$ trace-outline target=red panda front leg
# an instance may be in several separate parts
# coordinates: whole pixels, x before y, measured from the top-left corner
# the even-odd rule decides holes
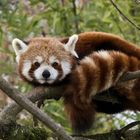
[[[73,101],[73,97],[66,97],[65,96],[64,101],[65,110],[68,116],[71,123],[72,129],[74,132],[74,134],[78,134],[84,132],[89,129],[90,129],[92,125],[94,120],[95,112],[94,105],[81,105],[81,106],[80,108],[78,104],[78,106],[76,105],[74,99]]]

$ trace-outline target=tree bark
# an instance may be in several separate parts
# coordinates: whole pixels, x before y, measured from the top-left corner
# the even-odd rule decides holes
[[[28,111],[44,124],[49,128],[55,133],[56,133],[57,136],[63,140],[72,140],[72,138],[70,136],[65,133],[64,129],[48,116],[48,115],[43,112],[30,101],[29,99],[22,95],[15,89],[2,78],[0,76],[0,86],[1,90],[7,94],[8,96],[14,100],[21,106]]]
[[[28,98],[33,102],[35,102],[41,99],[58,99],[62,96],[63,90],[61,87],[45,89],[43,88],[35,89],[28,94],[30,95],[26,95],[26,97],[22,95],[15,89],[4,80],[2,79],[4,78],[0,78],[0,89],[2,89],[5,93],[19,104],[13,103],[5,107],[0,114],[0,124],[2,125],[6,125],[11,124],[11,122],[15,121],[16,115],[24,108],[29,111],[29,112],[35,116],[47,126],[54,132],[62,139],[72,139],[71,137],[66,134],[64,130],[53,121],[50,117],[45,114],[30,102],[27,98]],[[127,138],[125,139],[131,140],[131,138],[136,139],[140,138],[140,134],[139,129],[138,129],[134,131],[130,131],[131,133],[126,134],[126,135],[120,131],[116,131],[118,130],[109,133],[97,135],[94,135],[92,138],[93,139],[98,140],[98,135],[100,139],[100,140],[104,140],[105,136],[107,140],[107,138],[111,138],[113,140],[118,136],[118,132],[122,134],[120,135]],[[138,71],[136,72],[131,73],[129,72],[122,76],[119,82],[122,82],[138,78],[140,77],[140,71]],[[82,135],[82,139],[91,139],[91,138],[87,137],[83,137]],[[80,138],[81,136],[80,137],[76,137],[76,139]],[[129,135],[129,137],[126,136]]]
[[[38,139],[47,140],[45,139],[52,137],[50,138],[58,139],[56,134],[49,134],[48,136],[48,132],[46,132],[44,128],[30,127],[22,126],[16,125],[18,124],[14,124],[10,123],[12,124],[3,124],[5,125],[0,124],[0,139],[4,139],[9,140],[13,139],[16,140],[25,140],[26,138],[31,139]],[[140,132],[139,128],[132,130],[128,130],[135,126],[139,124],[140,124],[140,122],[139,121],[130,124],[119,130],[117,130],[110,132],[101,134],[91,135],[72,135],[71,138],[72,136],[74,140],[139,140],[140,138]]]

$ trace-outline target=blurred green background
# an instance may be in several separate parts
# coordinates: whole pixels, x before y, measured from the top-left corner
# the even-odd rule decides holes
[[[11,43],[12,39],[16,37],[23,40],[27,40],[33,37],[37,36],[41,36],[43,34],[60,37],[68,36],[77,33],[88,31],[100,31],[112,33],[116,34],[124,38],[129,41],[134,43],[140,46],[140,31],[133,26],[120,15],[111,3],[110,0],[1,0],[0,3],[0,74],[22,92],[26,92],[30,90],[31,86],[20,80],[16,72],[16,68],[15,55],[12,50]],[[107,132],[114,129],[119,128],[133,121],[140,119],[140,114],[133,112],[126,112],[116,115],[112,115],[98,114],[96,118],[95,123],[91,132],[94,133],[100,133]],[[115,3],[126,16],[131,20],[138,26],[140,26],[140,0],[114,0]],[[65,116],[62,101],[49,100],[45,102],[44,110],[48,113],[69,132],[71,131],[69,124]],[[20,120],[20,123],[23,123],[27,125],[32,125],[30,118],[24,120]],[[0,98],[2,102],[4,101],[7,103],[6,97],[1,93]]]

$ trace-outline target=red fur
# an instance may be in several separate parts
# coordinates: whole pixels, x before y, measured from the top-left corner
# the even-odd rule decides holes
[[[95,113],[95,108],[93,108],[97,105],[92,101],[92,99],[95,95],[100,93],[103,91],[107,90],[109,88],[114,86],[115,89],[119,91],[119,96],[125,98],[126,101],[124,102],[125,106],[125,110],[126,109],[140,110],[140,104],[139,106],[140,98],[137,88],[140,87],[139,80],[133,80],[126,82],[117,84],[117,82],[122,75],[128,71],[133,71],[138,70],[140,69],[140,61],[138,58],[131,56],[126,55],[126,54],[115,51],[101,51],[97,52],[93,52],[90,56],[84,58],[80,61],[80,65],[78,65],[71,75],[71,79],[68,85],[65,85],[64,97],[65,101],[65,107],[71,122],[73,129],[79,132],[79,131],[83,131],[90,128],[93,122],[93,120]],[[133,70],[132,69],[133,66]]]
[[[138,59],[140,59],[140,49],[135,45],[117,36],[108,33],[96,32],[85,32],[87,33],[83,33],[79,34],[79,38],[77,43],[76,46],[76,50],[81,59],[86,56],[90,54],[94,51],[105,50],[116,50],[124,53],[129,56],[134,56],[129,60],[131,65],[129,65],[129,71],[134,71],[139,69],[139,64],[137,60]],[[140,84],[139,86],[140,81],[138,79],[133,88],[129,88],[128,86],[132,84],[128,83],[127,82],[120,86],[114,86],[109,92],[113,93],[113,97],[115,95],[121,103],[122,104],[117,104],[115,105],[108,102],[94,102],[94,106],[90,108],[89,106],[88,111],[86,109],[82,112],[86,112],[81,115],[81,118],[79,118],[79,115],[81,111],[76,110],[76,107],[72,104],[74,104],[74,99],[73,101],[69,100],[64,101],[69,103],[67,104],[66,105],[66,110],[71,113],[68,113],[71,117],[72,124],[78,123],[77,117],[79,120],[85,122],[84,119],[89,120],[89,124],[92,124],[91,116],[93,116],[93,115],[89,115],[89,112],[93,112],[94,115],[96,109],[96,111],[100,110],[98,111],[109,113],[114,113],[122,111],[126,109],[135,110],[140,110],[140,104],[139,106],[140,98],[139,92],[140,90]],[[106,79],[103,80],[104,76],[103,74],[107,72],[109,70],[102,65],[104,62],[99,66],[102,66],[102,75],[102,79],[100,79],[100,86],[103,86],[103,81]],[[118,63],[114,69],[119,70],[115,72],[118,73],[121,65],[123,60],[119,59],[115,62]],[[68,38],[66,38],[61,40],[63,43],[67,43]],[[78,88],[78,83],[75,83],[76,87],[74,88]],[[78,106],[82,105],[79,102]],[[108,92],[107,90],[103,92]],[[94,111],[93,111],[93,107],[95,109]],[[89,87],[87,87],[88,91]],[[73,127],[76,125],[72,125]],[[88,126],[86,127],[90,127],[90,125]],[[77,129],[79,128],[78,126]]]
[[[129,42],[125,40],[120,37],[113,34],[101,32],[84,32],[79,34],[78,42],[76,44],[76,51],[80,57],[81,58],[82,58],[87,55],[93,52],[93,51],[104,50],[117,50],[121,52],[128,54],[126,55],[131,55],[140,58],[140,50],[136,45]],[[67,42],[69,38],[64,38],[59,40],[62,42],[65,43]]]
[[[117,50],[126,54],[130,56],[133,56],[137,58],[140,58],[140,49],[136,45],[129,42],[125,40],[120,37],[113,34],[101,32],[85,32],[79,34],[79,37],[78,41],[76,45],[76,51],[80,57],[80,59],[90,54],[94,51],[105,50]],[[97,104],[95,105],[96,111],[107,113],[117,113],[124,110],[129,108],[131,109],[128,102],[127,101],[122,95],[122,93],[126,94],[126,89],[123,87],[121,90],[115,87],[112,88],[103,92],[103,94],[105,94],[109,92],[112,93],[115,98],[118,98],[119,101],[123,103],[121,104],[113,104],[110,102],[100,101],[100,102],[95,100],[93,101]],[[65,43],[68,41],[68,37],[64,38],[59,40],[62,42]],[[130,70],[133,71],[135,70],[135,66],[133,65],[132,64]],[[138,89],[137,91],[139,92],[139,91],[138,87],[134,87]],[[119,63],[121,62],[118,62],[118,66],[119,68]],[[134,59],[131,60],[134,61]]]
[[[71,95],[71,97],[67,96],[69,97],[65,97],[64,100],[65,110],[69,118],[71,125],[73,129],[74,133],[78,133],[88,130],[90,128],[91,128],[93,120],[94,120],[95,112],[94,105],[82,106],[83,108],[80,107],[80,109],[77,105],[77,104],[74,103],[74,99],[75,100]]]
[[[84,131],[91,127],[94,117],[95,113],[99,107],[102,112],[106,112],[111,113],[118,112],[127,109],[140,110],[139,101],[140,101],[138,93],[140,89],[139,80],[136,80],[119,85],[115,85],[117,81],[122,74],[127,71],[134,71],[139,69],[140,65],[139,66],[140,54],[140,49],[135,46],[137,45],[132,44],[117,36],[111,34],[99,32],[87,32],[79,34],[78,41],[76,45],[76,51],[80,58],[80,63],[70,76],[70,82],[68,82],[68,86],[66,83],[66,90],[64,94],[64,100],[65,108],[67,112],[73,127],[75,131],[79,132],[80,131]],[[117,104],[116,106],[109,104],[103,103],[97,104],[99,103],[93,101],[92,98],[95,94],[102,92],[106,92],[110,87],[113,89],[109,90],[116,95],[122,101],[122,105],[117,108]],[[107,50],[110,57],[104,58],[100,53],[94,52],[100,50]],[[41,39],[35,39],[28,44],[37,43],[44,44],[40,46],[44,46],[47,44]],[[92,63],[88,64],[85,56],[88,56],[95,64],[95,68]],[[64,39],[60,39],[61,42],[65,43],[68,41],[68,37]],[[47,51],[49,54],[51,50],[53,55],[54,48],[50,48],[50,51]],[[111,50],[122,52],[123,53],[109,52]],[[44,54],[45,58],[47,55],[45,49]],[[56,43],[50,46],[58,46]],[[36,50],[30,54],[36,54]],[[19,67],[20,71],[22,69],[21,64]],[[37,50],[42,52],[40,49],[36,48]],[[58,47],[58,49],[54,51],[60,51]],[[29,51],[31,52],[34,50],[30,49]],[[64,55],[60,53],[63,58]],[[110,76],[112,81],[110,83]],[[71,60],[71,63],[75,62]],[[30,56],[31,57],[35,58],[34,56]],[[29,52],[27,52],[29,57]],[[116,110],[114,112],[114,107]],[[69,57],[67,55],[65,57]],[[44,49],[44,47],[41,48]],[[21,71],[18,72],[21,73]],[[25,58],[25,53],[24,56]],[[112,64],[113,61],[113,66]]]

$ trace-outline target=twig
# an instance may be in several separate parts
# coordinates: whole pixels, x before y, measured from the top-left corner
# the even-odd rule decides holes
[[[72,140],[72,138],[66,134],[62,127],[55,123],[54,120],[51,119],[48,115],[43,112],[37,107],[28,99],[24,96],[23,96],[15,89],[9,84],[1,77],[0,78],[0,89],[4,92],[10,97],[17,102],[17,103],[28,111],[35,116],[39,120],[48,127],[55,133],[56,133],[58,137],[64,140]]]
[[[75,0],[72,0],[73,9],[74,19],[75,25],[76,33],[79,33],[79,25],[77,17],[77,8],[75,2]]]
[[[135,121],[137,122],[133,122],[131,123],[119,130],[119,134],[121,135],[125,135],[123,134],[131,128],[137,125],[140,125],[140,121]]]
[[[138,26],[125,15],[124,14],[118,7],[114,2],[113,0],[110,0],[111,3],[120,14],[122,17],[123,17],[131,24],[136,28],[139,30],[140,30],[140,27]]]
[[[85,134],[85,136],[81,135],[73,135],[71,136],[76,137],[80,139],[81,138],[87,138],[91,140],[91,139],[98,140],[105,140],[107,139],[116,140],[120,139],[123,140],[122,136],[123,138],[125,135],[125,140],[131,140],[136,139],[134,140],[139,140],[139,135],[140,137],[139,132],[140,134],[139,128],[135,130],[128,130],[137,125],[140,125],[140,121],[136,121],[134,122],[133,122],[124,127],[119,130],[115,130],[111,132],[102,134],[90,135],[86,136]]]
[[[32,101],[33,102],[35,102],[42,99],[55,99],[55,98],[57,99],[61,97],[61,94],[59,93],[62,93],[60,87],[59,89],[57,88],[50,88],[45,90],[44,88],[36,88],[34,89],[30,92],[25,95],[25,97],[26,97]],[[14,102],[12,102],[12,103],[6,106],[0,113],[0,123],[5,123],[7,124],[11,122],[15,121],[17,114],[22,111],[23,108],[16,103]]]
[[[117,103],[118,105],[120,102],[116,96],[115,97],[113,93],[112,95],[112,90],[111,93],[109,88],[107,91],[106,91],[101,94],[95,94],[97,95],[92,98],[96,101],[100,101],[111,102],[113,104]],[[126,73],[119,79],[118,84],[119,84],[123,82],[130,81],[128,80],[133,80],[139,78],[140,78],[140,70],[137,71],[132,72],[128,72]]]
[[[124,82],[135,79],[140,78],[140,70],[133,72],[128,72],[123,75],[119,80],[118,83],[123,82]]]

